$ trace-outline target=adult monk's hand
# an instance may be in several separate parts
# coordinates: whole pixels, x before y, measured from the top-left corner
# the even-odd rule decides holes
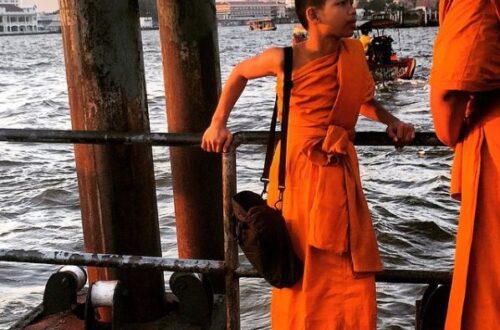
[[[397,120],[392,123],[387,127],[386,131],[389,137],[393,142],[396,148],[401,148],[411,143],[415,137],[415,128],[410,124]]]
[[[233,135],[227,128],[225,125],[218,125],[212,124],[204,133],[202,139],[201,148],[208,152],[228,152],[233,139]]]

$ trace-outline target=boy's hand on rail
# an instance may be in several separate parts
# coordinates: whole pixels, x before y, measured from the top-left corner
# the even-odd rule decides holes
[[[415,128],[410,124],[398,120],[388,125],[386,131],[389,137],[394,143],[396,148],[399,149],[411,143],[415,137]]]
[[[227,128],[225,125],[216,125],[212,124],[204,133],[202,139],[201,148],[208,152],[228,152],[231,144],[233,140],[233,136],[231,132]]]

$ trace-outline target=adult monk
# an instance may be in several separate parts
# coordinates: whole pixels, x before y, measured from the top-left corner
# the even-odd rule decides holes
[[[498,0],[445,0],[440,2],[440,29],[435,43],[433,67],[431,73],[431,106],[436,132],[441,141],[456,150],[452,170],[451,193],[454,198],[461,200],[461,206],[456,245],[455,265],[446,323],[447,330],[500,329],[500,131],[500,20]]]
[[[403,146],[414,138],[414,127],[398,120],[374,100],[374,83],[368,68],[361,42],[351,38],[355,27],[356,15],[351,2],[343,0],[295,0],[297,16],[308,33],[308,40],[293,45],[293,59],[286,170],[286,179],[282,210],[295,251],[304,262],[304,277],[292,287],[272,290],[271,323],[273,329],[293,330],[310,329],[376,329],[376,302],[374,274],[382,269],[375,235],[366,201],[361,188],[356,152],[353,145],[354,129],[359,113],[388,125],[387,132],[397,145]],[[283,84],[283,48],[271,48],[254,57],[241,62],[234,68],[225,85],[211,124],[203,136],[202,146],[206,151],[223,152],[228,150],[233,137],[226,126],[230,112],[249,80],[266,76],[277,76],[278,85]],[[274,206],[278,199],[277,177],[279,157],[277,152],[271,170],[268,203]]]

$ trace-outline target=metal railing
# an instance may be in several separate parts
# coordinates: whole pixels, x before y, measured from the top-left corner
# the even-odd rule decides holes
[[[227,329],[240,329],[239,277],[260,277],[255,269],[249,265],[239,265],[238,247],[234,233],[232,214],[231,198],[236,192],[236,151],[241,144],[267,144],[267,132],[244,132],[234,133],[234,141],[228,153],[223,154],[224,238],[225,261],[163,258],[159,257],[85,253],[58,251],[53,252],[0,249],[0,261],[88,266],[125,268],[158,269],[169,271],[178,271],[219,274],[225,274],[226,325]],[[130,133],[87,131],[42,130],[10,129],[0,129],[0,141],[39,143],[72,143],[95,144],[148,144],[154,146],[199,146],[201,134],[157,133]],[[450,283],[452,272],[442,271],[386,270],[376,275],[376,280],[380,282],[399,283],[418,283],[427,284]],[[373,132],[357,132],[355,144],[367,146],[388,146],[392,144],[385,133]],[[417,133],[412,146],[442,146],[433,132]]]

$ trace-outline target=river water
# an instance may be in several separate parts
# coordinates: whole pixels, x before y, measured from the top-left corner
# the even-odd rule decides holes
[[[451,153],[445,148],[407,148],[400,152],[390,147],[358,147],[363,185],[371,210],[386,268],[425,270],[450,270],[452,263],[458,205],[449,198],[448,190]],[[77,184],[72,145],[14,143],[0,142],[0,248],[82,251],[83,245]],[[61,35],[0,37],[0,128],[71,129]],[[377,87],[377,98],[399,118],[411,122],[421,131],[432,131],[428,97],[428,79],[436,28],[414,28],[385,31],[395,39],[394,49],[402,56],[411,56],[418,60],[414,80],[388,83]],[[58,266],[0,263],[0,329],[7,328],[41,301],[45,282]],[[226,79],[232,66],[241,60],[269,46],[284,46],[290,43],[291,25],[279,25],[276,31],[250,33],[246,27],[219,27],[219,41],[222,81]],[[424,287],[420,285],[399,285],[378,283],[379,329],[414,329],[415,300],[421,297]],[[232,130],[265,130],[269,122],[274,98],[274,79],[261,79],[250,83],[231,116]],[[144,56],[151,127],[154,132],[166,132],[165,102],[158,31],[144,31],[143,36]],[[162,249],[164,257],[177,257],[175,228],[168,149],[155,146],[154,151]],[[242,329],[269,329],[269,287],[261,279],[241,279]],[[259,173],[263,162],[262,147],[243,147],[238,155],[239,188],[257,189]],[[360,118],[357,130],[384,130],[383,126]]]

